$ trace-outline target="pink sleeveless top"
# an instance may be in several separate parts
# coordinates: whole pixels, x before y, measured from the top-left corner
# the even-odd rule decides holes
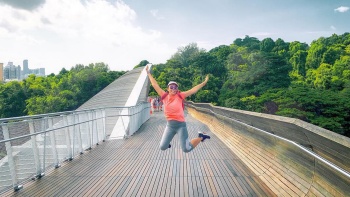
[[[179,95],[171,95],[169,94],[163,99],[164,113],[167,120],[174,120],[182,122],[185,122],[184,112],[183,108],[182,103],[183,102]],[[183,99],[185,99],[185,94],[181,92],[180,94]],[[162,95],[161,95],[162,97],[165,93]]]

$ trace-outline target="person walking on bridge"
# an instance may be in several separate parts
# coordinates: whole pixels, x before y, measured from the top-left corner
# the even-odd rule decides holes
[[[198,91],[205,86],[209,79],[209,76],[207,75],[204,81],[198,85],[195,86],[189,90],[182,92],[179,91],[177,82],[173,81],[170,81],[167,86],[167,92],[160,88],[157,82],[153,77],[150,72],[148,64],[145,69],[152,85],[155,90],[159,95],[163,104],[164,108],[164,112],[167,122],[167,124],[162,136],[160,144],[160,149],[165,150],[171,147],[170,143],[173,138],[176,134],[179,134],[181,148],[185,153],[192,151],[200,142],[204,142],[205,139],[210,139],[210,136],[205,133],[199,133],[198,137],[191,140],[189,140],[188,136],[188,132],[185,120],[183,103],[185,98],[190,96],[194,94]]]

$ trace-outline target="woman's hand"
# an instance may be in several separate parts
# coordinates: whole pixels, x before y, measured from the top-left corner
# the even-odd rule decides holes
[[[209,79],[209,75],[206,75],[204,82],[207,83]]]
[[[150,74],[149,67],[147,64],[145,71],[146,69],[146,73],[149,74]]]
[[[202,83],[197,85],[189,90],[184,92],[185,93],[185,97],[191,96],[192,95],[199,91],[202,87],[206,85],[206,84],[209,79],[209,75],[207,75],[205,79]]]

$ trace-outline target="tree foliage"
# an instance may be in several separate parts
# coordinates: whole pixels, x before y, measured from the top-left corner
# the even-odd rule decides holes
[[[57,75],[52,74],[46,77],[32,75],[20,82],[13,81],[8,83],[0,84],[0,114],[1,118],[15,117],[18,116],[40,114],[57,112],[61,111],[74,110],[116,79],[125,73],[125,71],[110,71],[108,65],[101,63],[97,63],[86,66],[79,64],[73,67],[69,71],[63,68]]]
[[[333,35],[328,38],[322,37],[313,41],[310,45],[296,41],[289,43],[280,38],[275,41],[270,38],[266,38],[261,41],[256,38],[247,36],[234,40],[230,46],[222,45],[207,51],[200,49],[193,43],[181,48],[164,64],[153,66],[153,74],[161,86],[165,89],[168,81],[175,80],[180,84],[180,89],[184,91],[200,83],[206,74],[210,74],[211,78],[206,86],[196,94],[187,99],[197,102],[208,102],[221,106],[297,118],[347,136],[350,136],[350,83],[350,34],[346,33],[342,35]],[[157,95],[152,88],[151,94]]]

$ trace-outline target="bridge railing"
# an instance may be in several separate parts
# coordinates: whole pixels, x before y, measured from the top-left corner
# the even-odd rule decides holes
[[[45,171],[59,167],[62,162],[71,160],[76,156],[83,153],[103,141],[107,139],[109,125],[115,124],[117,119],[121,120],[126,119],[123,129],[130,135],[137,131],[143,123],[149,119],[150,104],[145,102],[132,107],[109,107],[75,111],[71,111],[12,118],[0,119],[0,193],[13,187],[15,191],[19,190],[24,182],[44,176]]]
[[[350,193],[350,182],[349,163],[350,159],[346,155],[350,154],[348,144],[350,140],[344,137],[336,135],[319,127],[297,120],[289,118],[226,108],[213,106],[209,104],[201,103],[193,103],[191,102],[187,104],[189,113],[197,119],[208,125],[211,130],[268,186],[273,191],[279,196],[348,196]]]

